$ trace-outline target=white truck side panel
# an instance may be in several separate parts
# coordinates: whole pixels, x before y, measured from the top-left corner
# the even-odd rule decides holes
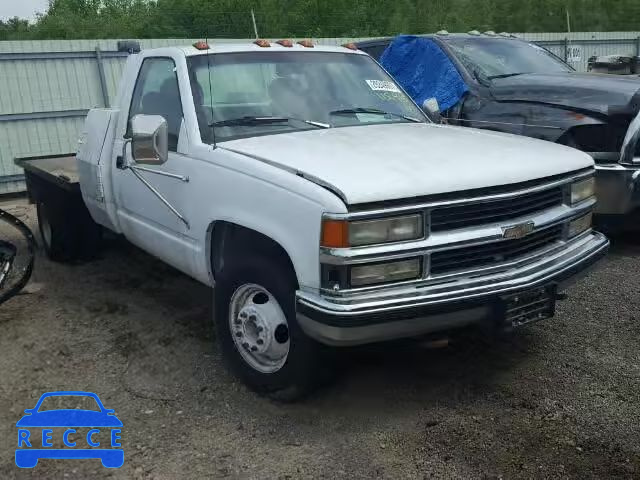
[[[179,173],[189,175],[189,201],[182,204],[183,212],[191,224],[190,234],[194,237],[196,247],[192,275],[208,285],[212,283],[209,253],[211,231],[217,221],[226,221],[257,231],[277,242],[288,254],[295,268],[299,285],[306,289],[318,289],[320,280],[319,263],[319,251],[322,214],[326,212],[339,213],[346,212],[346,207],[336,196],[323,188],[291,173],[253,159],[218,148],[212,151],[205,144],[193,151],[195,155],[208,157],[208,159],[185,159],[185,169]]]
[[[341,213],[347,210],[341,200],[325,189],[290,172],[249,157],[204,144],[200,137],[185,57],[179,50],[171,49],[156,49],[151,55],[144,52],[129,57],[122,79],[117,101],[120,109],[113,141],[113,151],[109,169],[109,180],[113,186],[114,205],[119,228],[131,242],[205,284],[212,285],[214,281],[211,271],[210,236],[216,221],[227,221],[257,231],[277,242],[288,254],[294,266],[301,287],[307,289],[318,288],[320,279],[319,268],[319,250],[321,219],[324,212]],[[189,177],[188,182],[142,172],[143,176],[189,221],[188,229],[129,171],[115,169],[113,159],[122,149],[131,99],[140,66],[147,56],[174,58],[179,82],[184,118],[177,152],[170,154],[170,161],[158,169]]]
[[[112,182],[110,161],[112,154],[114,136],[119,110],[115,109],[93,109],[88,114],[79,141],[77,156],[79,179],[83,199],[94,221],[114,231],[119,231],[112,190]]]

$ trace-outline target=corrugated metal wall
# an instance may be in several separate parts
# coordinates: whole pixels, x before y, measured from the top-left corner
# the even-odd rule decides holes
[[[593,56],[612,55],[629,55],[640,56],[640,32],[577,32],[571,34],[559,33],[520,34],[524,39],[535,42],[548,49],[561,58],[566,59],[567,48],[575,47],[574,49],[579,55],[579,60],[568,62],[579,71],[587,71],[588,59]]]
[[[90,40],[56,41],[18,41],[0,42],[0,194],[25,190],[21,171],[13,165],[13,157],[41,155],[72,152],[76,150],[76,140],[87,109],[105,106],[105,102],[114,99],[126,56],[116,52],[117,40]],[[572,62],[579,71],[586,71],[588,58],[594,55],[621,54],[640,55],[640,32],[611,32],[607,33],[561,33],[519,34],[522,38],[539,43],[565,59],[568,46],[576,56]],[[142,48],[192,44],[194,39],[157,39],[140,41]],[[337,45],[364,38],[326,38],[313,40],[320,44]],[[225,39],[214,42],[247,42],[250,40],[235,40]],[[102,76],[98,65],[102,65]]]
[[[105,106],[105,99],[114,99],[126,56],[116,54],[117,40],[89,41],[36,41],[0,42],[0,194],[24,190],[21,171],[13,163],[14,157],[41,155],[71,152],[76,151],[76,140],[88,109]],[[142,40],[143,48],[193,43],[187,39],[173,40]],[[100,78],[96,49],[99,47],[104,76],[104,85]]]

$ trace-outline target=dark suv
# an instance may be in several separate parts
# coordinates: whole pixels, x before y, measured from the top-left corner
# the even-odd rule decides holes
[[[414,99],[422,103],[422,98],[437,97],[438,77],[422,84],[420,79],[449,61],[448,67],[455,70],[466,87],[456,103],[441,113],[445,121],[452,124],[529,136],[567,145],[589,153],[597,163],[598,213],[615,217],[601,216],[601,220],[618,220],[620,215],[637,211],[640,206],[640,141],[640,78],[579,73],[555,55],[538,45],[507,36],[471,34],[417,36],[405,36],[360,42],[357,46],[378,60],[399,82]]]

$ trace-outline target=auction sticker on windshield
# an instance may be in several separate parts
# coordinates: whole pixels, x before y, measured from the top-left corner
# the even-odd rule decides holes
[[[124,454],[121,443],[121,428],[124,424],[115,416],[114,409],[106,409],[95,393],[76,391],[60,391],[44,393],[33,408],[25,410],[25,415],[17,422],[18,432],[17,448],[15,452],[15,464],[21,468],[34,468],[40,459],[100,459],[103,466],[107,468],[120,468],[124,462]]]
[[[400,93],[398,86],[391,81],[379,80],[366,80],[366,82],[373,91],[380,91],[389,92]]]

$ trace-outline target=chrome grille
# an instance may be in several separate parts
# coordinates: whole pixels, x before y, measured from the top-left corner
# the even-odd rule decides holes
[[[435,252],[431,254],[430,265],[430,275],[441,275],[456,271],[469,270],[477,268],[490,266],[494,264],[512,260],[532,254],[561,240],[563,227],[559,225],[532,233],[520,239],[504,240],[490,243]]]
[[[431,211],[430,227],[433,232],[463,228],[514,219],[521,216],[528,215],[559,205],[563,202],[563,186],[531,193],[517,197],[486,202],[436,208]]]

